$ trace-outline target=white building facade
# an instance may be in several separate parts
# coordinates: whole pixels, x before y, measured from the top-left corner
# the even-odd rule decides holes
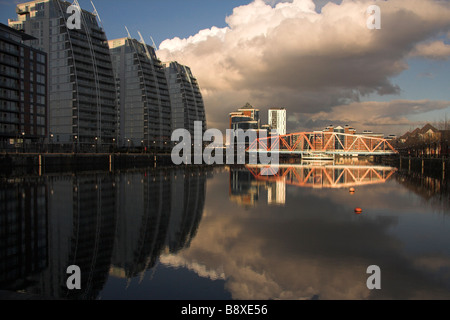
[[[286,129],[286,109],[283,109],[279,108],[281,109],[269,109],[268,114],[268,123],[270,126],[272,130],[276,130],[279,135],[285,135],[287,130]]]

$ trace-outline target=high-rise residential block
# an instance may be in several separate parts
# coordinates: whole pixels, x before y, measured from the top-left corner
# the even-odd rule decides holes
[[[280,108],[276,109],[272,108],[274,109],[269,109],[268,114],[268,123],[270,126],[272,130],[276,130],[279,135],[285,135],[286,133],[286,109]]]
[[[202,122],[202,132],[206,132],[206,121],[204,101],[203,100],[199,85],[190,68],[177,62],[173,61],[165,63],[165,71],[168,83],[171,102],[172,116],[172,126],[173,130],[180,129],[185,129],[189,131],[192,137],[194,136],[194,124],[199,121]]]
[[[0,23],[0,148],[6,150],[19,147],[21,151],[24,144],[37,143],[42,145],[46,136],[47,114],[47,97],[46,93],[47,79],[47,57],[46,53],[30,46],[29,42],[36,38]]]
[[[59,0],[39,0],[18,4],[16,9],[18,15],[16,20],[9,20],[9,25],[18,30],[23,30],[37,39],[32,41],[33,46],[48,53],[48,65],[49,137],[52,143],[71,145],[76,144],[83,148],[89,148],[115,144],[117,115],[116,104],[116,93],[112,65],[107,40],[105,33],[98,23],[96,15],[78,7],[80,14],[80,29],[69,27],[68,22],[73,16],[73,11],[67,9],[73,4]]]
[[[148,147],[152,150],[169,150],[172,130],[171,123],[171,107],[168,87],[163,65],[156,55],[154,48],[141,41],[129,37],[108,41],[113,63],[118,99],[118,133],[119,145],[123,147]]]

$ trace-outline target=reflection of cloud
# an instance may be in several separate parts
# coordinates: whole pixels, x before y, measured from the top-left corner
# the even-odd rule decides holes
[[[224,279],[225,277],[224,273],[220,271],[208,270],[207,267],[196,262],[191,262],[187,261],[180,256],[168,254],[164,254],[159,257],[159,260],[162,264],[177,268],[178,267],[184,267],[196,273],[201,277],[208,278],[212,280]]]
[[[292,112],[305,113],[328,112],[331,107],[357,101],[363,96],[373,92],[382,95],[399,93],[400,88],[390,82],[390,78],[397,75],[408,68],[406,60],[416,44],[425,41],[450,28],[450,7],[446,1],[405,0],[379,1],[382,13],[382,30],[368,30],[366,26],[366,9],[372,0],[355,1],[351,0],[344,1],[340,4],[329,2],[318,13],[312,0],[295,0],[288,2],[255,0],[249,4],[235,8],[232,14],[226,18],[227,26],[223,28],[212,27],[186,39],[169,39],[161,43],[158,55],[163,59],[174,59],[190,66],[198,79],[207,105],[209,124],[221,128],[225,127],[225,115],[247,101],[262,108],[275,105],[287,107]]]
[[[414,265],[420,268],[426,268],[429,272],[438,273],[443,273],[445,278],[450,281],[450,258],[437,255],[430,255],[426,256],[420,257],[414,261]]]
[[[190,247],[179,253],[185,266],[190,261],[203,266],[209,272],[213,270],[225,275],[226,287],[235,299],[309,299],[315,297],[322,299],[369,299],[373,298],[396,299],[410,299],[450,298],[449,292],[442,291],[446,283],[438,283],[444,279],[429,280],[422,270],[423,263],[412,263],[421,259],[403,251],[403,243],[389,231],[400,222],[391,216],[377,214],[378,210],[391,210],[408,212],[410,207],[403,205],[408,196],[393,181],[388,185],[359,188],[354,196],[339,190],[327,191],[325,196],[323,190],[296,188],[295,194],[286,194],[289,198],[283,210],[276,212],[261,203],[257,209],[245,210],[227,202],[226,184],[215,183],[209,187],[205,206],[209,211],[208,217],[204,217],[198,232]],[[380,265],[382,272],[382,291],[372,292],[366,288],[367,267],[373,264]],[[354,215],[352,209],[356,203],[370,210],[359,216]],[[226,173],[220,179],[227,180]]]

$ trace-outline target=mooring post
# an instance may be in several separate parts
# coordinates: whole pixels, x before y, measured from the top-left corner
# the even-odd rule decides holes
[[[442,161],[442,180],[446,179],[445,178],[445,159],[443,156]]]
[[[109,157],[109,170],[111,173],[114,169],[114,159],[112,154],[110,154]]]
[[[39,159],[38,157],[39,161],[38,159],[39,167],[38,171],[39,169],[39,176],[43,175],[42,174],[42,156],[43,155],[39,154]]]

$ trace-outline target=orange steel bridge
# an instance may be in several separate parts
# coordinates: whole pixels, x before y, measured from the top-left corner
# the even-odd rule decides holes
[[[255,152],[270,152],[284,154],[301,154],[303,157],[308,156],[315,157],[340,155],[345,156],[355,156],[390,155],[398,153],[388,140],[368,135],[362,135],[334,132],[300,132],[290,134],[257,139],[250,143],[246,151],[250,153]]]
[[[301,187],[324,188],[347,188],[349,187],[385,183],[397,170],[396,168],[379,166],[364,166],[332,165],[281,165],[277,166],[255,165],[247,165],[246,167],[251,173],[257,181],[261,181],[272,182],[281,181],[286,184]]]

